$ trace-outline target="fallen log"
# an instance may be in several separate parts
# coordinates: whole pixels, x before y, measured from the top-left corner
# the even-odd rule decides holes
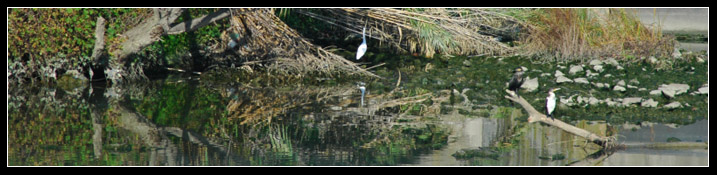
[[[611,149],[619,146],[616,141],[615,137],[600,136],[596,134],[591,132],[574,126],[557,119],[552,119],[548,118],[544,113],[539,112],[529,103],[521,97],[516,96],[514,92],[507,90],[506,91],[509,95],[504,97],[519,104],[529,113],[528,123],[540,122],[556,127],[570,133],[584,138],[591,142],[592,142],[603,147],[603,149]]]

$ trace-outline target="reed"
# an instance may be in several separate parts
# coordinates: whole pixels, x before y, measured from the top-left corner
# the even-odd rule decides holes
[[[634,13],[623,9],[608,9],[599,14],[599,9],[538,9],[524,11],[526,20],[531,26],[525,39],[525,43],[521,48],[523,53],[552,60],[562,61],[571,60],[600,59],[610,57],[630,61],[635,61],[639,58],[646,58],[651,56],[660,57],[666,57],[672,54],[676,43],[673,37],[663,36],[659,25],[649,27],[641,23]]]

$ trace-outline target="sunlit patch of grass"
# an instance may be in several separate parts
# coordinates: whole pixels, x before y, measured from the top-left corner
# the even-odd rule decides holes
[[[583,60],[591,58],[602,58],[611,57],[631,61],[641,58],[647,58],[651,56],[660,57],[668,57],[674,51],[675,41],[671,36],[663,36],[660,26],[649,27],[641,23],[634,13],[621,9],[608,9],[601,14],[599,9],[540,9],[531,11],[524,11],[531,14],[525,19],[534,26],[530,31],[523,48],[526,53],[548,59],[552,59],[560,61],[569,60]]]

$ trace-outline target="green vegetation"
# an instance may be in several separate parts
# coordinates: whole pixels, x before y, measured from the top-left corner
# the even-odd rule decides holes
[[[522,11],[523,15],[515,15],[523,18],[533,26],[526,39],[524,48],[527,54],[558,60],[583,60],[609,57],[631,61],[637,58],[646,58],[652,56],[660,58],[670,57],[676,43],[672,37],[663,36],[660,27],[649,28],[641,23],[637,17],[632,13],[623,9],[611,9],[602,12],[597,9],[538,9]]]
[[[13,75],[9,79],[20,82],[27,78],[39,78],[43,80],[56,79],[60,77],[54,73],[61,73],[68,70],[75,69],[85,73],[89,67],[91,54],[94,44],[95,23],[98,17],[107,19],[106,42],[116,42],[117,35],[137,24],[150,13],[151,9],[80,9],[70,8],[62,9],[40,8],[9,9],[8,20],[8,60],[9,70]]]

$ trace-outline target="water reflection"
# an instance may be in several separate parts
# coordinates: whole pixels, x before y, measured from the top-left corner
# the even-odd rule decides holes
[[[76,87],[72,89],[45,87],[10,88],[8,102],[8,165],[86,165],[189,166],[308,165],[360,165],[497,166],[632,165],[705,165],[708,150],[671,150],[631,149],[600,155],[598,146],[550,126],[524,123],[522,109],[492,106],[473,106],[468,102],[439,105],[449,99],[450,91],[442,91],[401,98],[367,93],[365,106],[360,105],[360,93],[353,84],[326,86],[305,86],[260,88],[239,84],[216,84],[179,77],[172,77],[139,84],[107,87],[103,84]],[[685,126],[663,125],[645,123],[641,126],[624,125],[615,131],[603,121],[578,121],[574,125],[601,134],[619,133],[625,138],[624,142],[664,142],[669,136],[688,141],[707,141],[706,132],[707,121]],[[435,111],[421,117],[398,113],[401,104],[431,99],[435,105],[424,105],[426,111]],[[499,158],[459,158],[452,156],[461,149],[498,148]]]
[[[9,97],[9,155],[10,165],[217,165],[394,165],[411,160],[411,155],[437,148],[445,141],[448,133],[431,124],[394,123],[395,116],[376,115],[380,108],[360,108],[356,102],[361,101],[353,86],[275,88],[271,89],[237,85],[209,85],[194,81],[168,78],[135,85],[114,86],[107,88],[103,86],[92,86],[71,94],[64,89],[46,88],[26,89],[18,88],[12,91]],[[373,106],[384,106],[381,99],[374,97]]]

